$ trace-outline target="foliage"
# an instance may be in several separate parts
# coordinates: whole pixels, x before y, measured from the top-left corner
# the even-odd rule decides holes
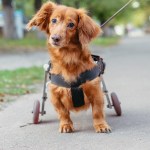
[[[81,5],[79,6],[82,7],[86,8],[89,12],[89,13],[91,16],[95,16],[101,23],[105,21],[111,16],[126,3],[129,0],[117,0],[113,1],[107,0],[100,0],[102,1],[96,0],[87,0],[81,1],[77,0],[67,1],[69,0],[63,0],[64,3],[70,6],[74,6],[75,8],[77,1],[79,1],[77,2]]]
[[[141,9],[144,13],[145,11],[145,15],[147,16],[147,19],[150,15],[150,0],[139,0],[140,4],[140,11]]]
[[[34,14],[35,13],[34,2],[36,0],[25,1],[27,0],[20,0],[22,1],[18,0],[15,0],[15,8],[17,9],[21,9],[24,13],[25,16],[29,18],[31,18]],[[43,3],[47,1],[48,0],[44,0],[42,1]]]
[[[104,22],[118,10],[125,4],[130,0],[111,0],[113,1],[107,0],[86,0],[83,1],[79,0],[60,0],[61,3],[69,6],[76,7],[82,7],[86,8],[89,12],[90,15],[95,17],[102,23]],[[131,4],[122,12],[111,22],[112,24],[115,22],[127,22],[130,20],[132,20],[132,15],[136,14],[136,11],[139,11],[139,9],[147,15],[148,14],[150,14],[150,0],[135,0],[138,1],[140,4],[140,8],[136,9],[133,9]],[[23,9],[25,14],[27,17],[31,17],[34,13],[34,0],[27,1],[25,0],[19,1],[21,0],[15,0],[17,9],[19,8]],[[42,0],[43,3],[47,1],[48,0]],[[56,2],[58,0],[51,0]]]

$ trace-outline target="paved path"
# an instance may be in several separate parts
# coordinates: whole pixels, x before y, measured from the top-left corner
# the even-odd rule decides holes
[[[0,70],[6,70],[4,69],[12,70],[17,69],[15,68],[26,67],[30,67],[34,65],[35,66],[40,66],[47,62],[49,59],[48,54],[47,56],[47,52],[43,51],[44,52],[37,51],[39,52],[34,52],[18,53],[19,54],[14,53],[10,54],[6,53],[8,54],[2,53],[0,55]]]
[[[76,132],[72,134],[62,134],[58,133],[58,122],[56,114],[52,106],[48,100],[46,104],[47,115],[42,117],[42,123],[38,125],[26,124],[31,123],[32,117],[31,111],[34,99],[40,99],[42,89],[38,94],[26,95],[21,97],[15,102],[9,105],[7,108],[0,112],[0,150],[92,150],[150,150],[150,78],[150,36],[144,37],[124,39],[118,46],[108,48],[101,51],[101,55],[107,63],[107,69],[105,75],[105,79],[110,92],[115,90],[122,103],[123,116],[116,118],[114,110],[106,109],[106,118],[112,128],[112,134],[98,134],[93,131],[92,122],[91,110],[75,114],[71,114],[74,124]],[[99,50],[94,50],[94,52],[99,54]]]

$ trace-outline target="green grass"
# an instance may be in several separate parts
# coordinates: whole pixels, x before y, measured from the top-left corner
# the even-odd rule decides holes
[[[35,38],[30,38],[26,37],[24,38],[19,40],[15,40],[14,38],[14,40],[0,39],[0,44],[2,49],[2,47],[6,48],[10,48],[8,47],[12,48],[17,47],[19,46],[20,47],[42,47],[43,45],[43,48],[46,44],[46,41],[42,39],[43,40]]]
[[[0,38],[0,51],[8,50],[9,51],[17,50],[28,49],[28,50],[33,49],[41,49],[46,48],[46,39],[39,39],[37,38],[37,34],[35,33],[27,33],[27,35],[22,39],[8,39]]]
[[[101,38],[97,38],[93,40],[91,44],[95,45],[104,46],[109,46],[117,44],[120,40],[120,37],[99,37]]]
[[[30,50],[45,49],[46,49],[46,39],[38,39],[37,37],[37,33],[33,32],[29,32],[23,39],[15,40],[10,40],[2,38],[0,38],[0,51],[5,51],[3,52],[9,51],[7,52],[12,52],[16,50],[19,51],[17,50],[21,51],[26,50],[32,51]],[[104,46],[108,46],[113,45],[118,43],[120,38],[118,37],[99,37],[101,38],[97,38],[93,40],[91,44],[95,45]]]
[[[22,68],[11,71],[6,70],[2,71],[0,71],[0,95],[21,95],[29,93],[34,91],[35,90],[34,87],[35,84],[40,83],[43,81],[43,71],[42,67],[32,67],[30,68]]]

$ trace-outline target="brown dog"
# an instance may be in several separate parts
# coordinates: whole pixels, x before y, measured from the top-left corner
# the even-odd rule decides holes
[[[76,81],[79,75],[87,70],[91,70],[95,65],[95,64],[88,49],[88,45],[91,40],[99,35],[101,31],[100,27],[87,15],[85,10],[81,9],[77,9],[61,5],[57,5],[51,2],[46,2],[30,21],[27,26],[29,30],[32,26],[36,26],[40,29],[46,32],[48,36],[47,40],[49,52],[51,57],[52,68],[51,73],[58,75],[58,74],[62,76],[66,82],[70,83]],[[69,111],[78,111],[87,109],[91,103],[92,108],[93,118],[93,124],[96,132],[110,132],[111,130],[105,120],[104,111],[104,105],[103,94],[102,90],[100,86],[100,78],[96,77],[94,80],[88,81],[80,86],[83,90],[84,96],[84,105],[80,107],[74,107],[72,102],[71,89],[59,86],[52,84],[50,86],[51,96],[51,100],[59,116],[60,122],[60,126],[59,131],[63,133],[74,132],[73,123],[71,120]]]

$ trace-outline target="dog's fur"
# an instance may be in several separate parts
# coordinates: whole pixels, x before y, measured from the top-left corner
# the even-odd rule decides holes
[[[46,2],[30,21],[27,26],[28,30],[33,26],[37,26],[41,30],[45,31],[48,36],[47,40],[49,53],[51,58],[52,68],[51,73],[57,74],[61,74],[67,82],[72,82],[76,80],[80,73],[84,72],[84,71],[92,69],[95,65],[88,49],[88,43],[94,38],[98,36],[101,32],[100,28],[86,13],[85,9],[77,9],[56,4],[51,2]],[[96,132],[108,132],[111,130],[105,120],[104,111],[104,105],[103,94],[102,90],[100,86],[100,78],[98,77],[91,81],[87,81],[84,85],[83,83],[81,86],[84,92],[84,97],[85,105],[78,108],[74,108],[72,102],[70,89],[51,84],[50,86],[51,96],[51,100],[59,116],[60,122],[60,126],[59,131],[65,133],[74,131],[73,124],[71,120],[69,111],[79,111],[87,109],[91,103],[92,108],[93,118],[93,124]],[[55,38],[56,40],[52,39]]]

